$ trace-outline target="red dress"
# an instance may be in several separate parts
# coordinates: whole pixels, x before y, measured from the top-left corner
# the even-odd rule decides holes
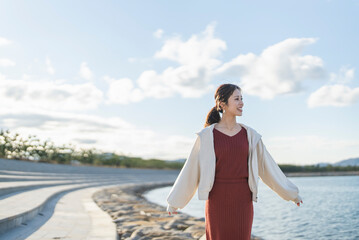
[[[206,239],[209,240],[249,240],[251,236],[251,231],[253,219],[253,210],[252,195],[248,183],[248,148],[247,131],[243,127],[235,136],[229,136],[214,128],[213,131],[216,160],[216,167],[214,184],[205,203]]]

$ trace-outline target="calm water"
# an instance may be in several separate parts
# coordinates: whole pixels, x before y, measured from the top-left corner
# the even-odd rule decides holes
[[[293,203],[283,200],[264,184],[260,180],[259,187],[258,202],[254,204],[254,216],[252,234],[259,236],[267,240],[292,239],[333,239],[337,240],[352,239],[359,239],[359,176],[338,176],[334,177],[304,177],[290,178],[291,181],[299,187],[301,196],[304,203],[300,208]],[[198,199],[197,192],[187,206],[180,211],[196,217],[204,218],[204,211],[205,201]],[[167,206],[166,199],[171,187],[166,187],[147,192],[144,196],[149,200],[160,205]]]

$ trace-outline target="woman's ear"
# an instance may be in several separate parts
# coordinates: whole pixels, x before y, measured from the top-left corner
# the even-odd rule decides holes
[[[220,103],[220,107],[223,111],[224,109],[225,104],[224,103]]]

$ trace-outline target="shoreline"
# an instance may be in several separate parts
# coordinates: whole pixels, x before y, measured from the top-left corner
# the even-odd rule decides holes
[[[179,214],[169,216],[166,210],[166,207],[158,205],[147,200],[143,195],[144,193],[154,189],[173,185],[173,182],[127,184],[103,189],[94,193],[92,197],[95,202],[102,210],[107,212],[111,217],[116,225],[117,232],[120,239],[163,240],[185,240],[192,239],[205,240],[205,219],[193,217],[183,212]],[[260,238],[252,235],[251,240],[263,240]]]
[[[359,176],[359,171],[335,171],[331,172],[297,172],[283,173],[288,177],[307,177],[326,176]]]

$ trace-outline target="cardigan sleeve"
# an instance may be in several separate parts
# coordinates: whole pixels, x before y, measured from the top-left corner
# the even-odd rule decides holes
[[[284,174],[267,150],[261,139],[260,139],[257,145],[257,153],[259,161],[258,162],[259,166],[258,167],[259,175],[263,182],[268,186],[282,198],[287,201],[291,200],[295,203],[299,203],[302,199],[299,195],[299,191],[298,187],[291,182]]]
[[[174,184],[167,198],[168,208],[172,207],[173,208],[184,208],[194,195],[198,187],[200,175],[199,157],[200,141],[200,137],[198,136],[187,159]]]

